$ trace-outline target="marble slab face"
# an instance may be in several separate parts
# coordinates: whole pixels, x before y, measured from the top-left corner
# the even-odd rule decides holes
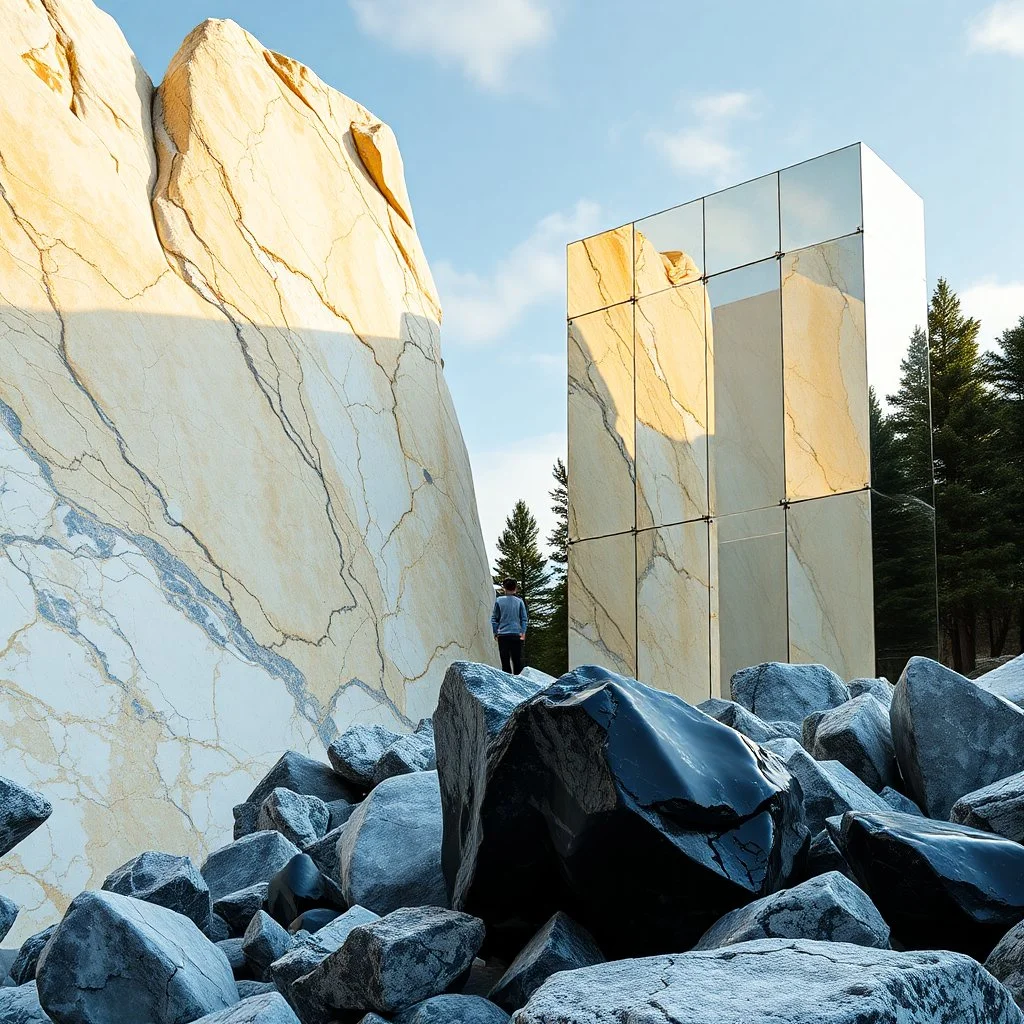
[[[703,273],[703,200],[699,200],[668,210],[634,223],[635,294],[639,297],[698,280]]]
[[[639,299],[635,305],[636,443],[636,521],[638,529],[691,520],[708,514],[708,432],[705,324],[707,312],[707,292],[702,282],[696,282]]]
[[[707,274],[715,274],[774,256],[780,249],[778,174],[773,173],[704,197],[705,231],[705,268]]]
[[[636,540],[637,574],[637,677],[645,683],[676,694],[693,705],[711,697],[709,525],[705,520],[638,532]]]
[[[601,536],[635,528],[635,467],[634,346],[634,304],[626,303],[572,319],[568,326],[568,473],[572,484],[569,490],[569,538],[574,539]]]
[[[845,679],[874,675],[875,666],[870,494],[867,490],[795,503],[787,511],[789,622],[789,660],[795,663],[825,663]]]
[[[787,168],[779,172],[781,249],[788,252],[857,232],[862,228],[861,178],[860,174],[861,148],[858,143]]]
[[[712,329],[708,331],[709,375],[712,382],[710,421],[711,506],[713,514],[725,514],[775,505],[784,497],[785,478],[782,379],[782,333],[779,262],[773,259],[711,278],[708,282]]]
[[[718,624],[720,692],[728,694],[730,677],[740,669],[767,661],[788,661],[788,650],[785,510],[780,506],[716,518],[712,535],[713,575],[716,599],[715,612]]]
[[[783,348],[784,358],[786,496],[791,501],[860,489],[870,482],[862,236],[858,234],[786,254],[782,261]]]
[[[633,295],[633,226],[629,224],[569,244],[567,248],[567,316],[571,318],[629,300]]]
[[[412,221],[395,138],[363,106],[329,88],[307,68],[267,49],[231,21],[207,21],[190,34],[155,91],[113,21],[89,1],[0,0],[0,191],[0,655],[0,773],[40,791],[55,805],[51,819],[0,863],[0,890],[23,907],[9,944],[57,920],[70,898],[143,849],[203,855],[231,837],[233,807],[287,747],[322,758],[329,739],[354,721],[379,721],[404,730],[432,711],[448,663],[494,657],[485,622],[493,598],[466,452],[442,371],[438,299]]]
[[[569,668],[585,664],[596,664],[627,676],[636,677],[636,547],[633,533],[571,543],[569,551],[568,578],[569,610]]]

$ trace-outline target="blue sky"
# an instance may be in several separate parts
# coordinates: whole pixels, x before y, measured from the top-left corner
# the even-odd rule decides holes
[[[573,239],[854,141],[865,141],[925,198],[929,278],[948,277],[990,339],[1024,313],[1024,131],[1024,0],[863,0],[858,5],[801,0],[772,4],[749,0],[700,5],[652,0],[308,0],[178,0],[172,5],[141,4],[136,0],[102,0],[156,82],[187,32],[206,17],[233,18],[268,46],[308,64],[326,82],[357,99],[393,127],[400,141],[418,228],[446,307],[442,336],[448,378],[474,468],[487,549],[516,498],[525,496],[547,532],[550,464],[565,450],[564,245]]]

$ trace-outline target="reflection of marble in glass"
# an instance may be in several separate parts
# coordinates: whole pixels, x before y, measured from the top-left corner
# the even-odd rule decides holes
[[[636,676],[636,554],[634,534],[621,534],[570,544],[568,573],[569,609],[569,665],[596,664],[628,676]]]
[[[781,308],[778,261],[773,259],[709,279],[708,288],[712,314],[712,329],[709,333],[709,364],[713,385],[709,423],[713,513],[721,514],[774,505],[784,498]]]
[[[786,494],[790,500],[816,497],[863,488],[869,481],[869,440],[864,325],[862,240],[859,234],[786,254],[782,261],[783,348],[784,360]]]
[[[635,524],[634,458],[635,440],[633,371],[633,303],[626,303],[573,319],[568,327],[568,423],[569,427],[568,470],[572,483],[569,496],[569,530],[571,539],[604,535],[632,529]]]
[[[860,146],[854,145],[779,171],[779,186],[781,222],[781,249],[786,252],[856,232],[861,226]]]
[[[785,510],[780,506],[718,518],[714,523],[717,543],[713,556],[718,560],[711,573],[716,585],[721,692],[728,695],[730,677],[739,669],[766,661],[788,661],[787,635]]]
[[[637,588],[638,678],[651,685],[677,694],[693,705],[710,697],[710,595],[708,522],[698,521],[638,533],[636,538]]]
[[[634,245],[635,271],[635,295],[640,296],[699,279],[702,273],[703,257],[703,205],[701,199],[635,222]]]
[[[825,663],[845,679],[875,675],[875,650],[871,562],[872,552],[870,496],[868,490],[794,503],[787,511],[789,618],[789,660],[796,663]]]
[[[773,173],[704,198],[705,224],[705,268],[707,274],[714,274],[773,256],[779,251],[778,175]]]
[[[674,523],[707,515],[707,401],[705,348],[706,288],[700,281],[636,301],[635,327],[637,528]]]
[[[626,225],[570,244],[567,249],[567,316],[574,317],[631,299],[633,293],[633,225]]]

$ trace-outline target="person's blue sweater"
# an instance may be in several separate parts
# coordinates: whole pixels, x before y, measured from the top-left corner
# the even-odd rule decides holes
[[[496,635],[521,635],[526,633],[528,618],[525,604],[521,598],[515,595],[503,594],[496,598],[491,618],[492,632]]]

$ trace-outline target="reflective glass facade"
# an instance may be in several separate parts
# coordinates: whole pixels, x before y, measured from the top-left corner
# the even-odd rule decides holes
[[[921,408],[922,457],[912,466],[886,460],[887,404],[909,359],[927,377],[927,353],[919,344],[927,313],[922,202],[871,150],[857,144],[572,244],[568,248],[570,623],[570,664],[597,662],[697,702],[727,690],[736,669],[765,660],[823,662],[846,678],[884,674],[894,679],[911,654],[936,656],[935,561],[929,410]]]

